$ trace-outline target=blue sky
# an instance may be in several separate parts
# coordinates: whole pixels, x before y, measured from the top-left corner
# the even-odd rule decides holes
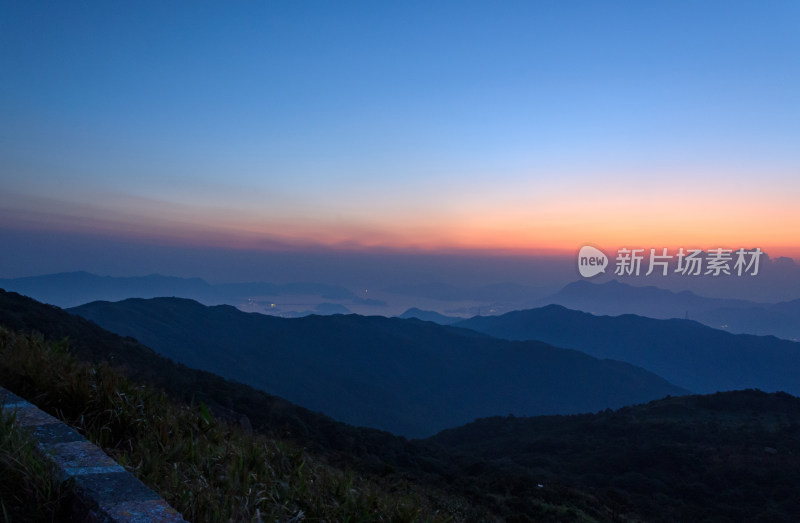
[[[760,243],[786,254],[799,253],[797,198],[800,194],[800,65],[800,3],[791,2],[41,2],[4,2],[0,8],[0,166],[4,187],[0,207],[4,229],[76,233],[205,246],[256,249],[274,243],[369,248],[571,250],[582,243],[671,245],[684,241],[702,245]]]

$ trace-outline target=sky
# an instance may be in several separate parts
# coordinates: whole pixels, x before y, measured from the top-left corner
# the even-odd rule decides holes
[[[458,259],[522,259],[572,255],[585,243],[613,250],[622,247],[759,247],[774,256],[800,257],[800,2],[790,1],[303,2],[1,2],[0,7],[0,200],[0,278],[82,269],[115,276],[158,272],[231,281],[257,277],[277,280],[294,278],[303,264],[269,265],[268,260],[315,259],[319,278],[328,259],[361,259],[360,271],[378,259],[439,258],[438,273],[426,275],[427,261],[413,263],[414,278],[441,279]],[[500,264],[488,279],[525,278],[523,271],[508,273]],[[270,270],[240,272],[243,257]],[[213,252],[206,267],[196,259]],[[400,261],[384,272],[404,270]]]

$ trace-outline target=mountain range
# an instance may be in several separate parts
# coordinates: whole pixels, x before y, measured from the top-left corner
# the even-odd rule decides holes
[[[771,335],[795,341],[800,340],[800,299],[772,304],[744,300],[711,298],[700,296],[690,291],[674,292],[652,286],[634,286],[613,280],[600,284],[592,283],[586,279],[569,284],[556,293],[538,301],[539,305],[557,304],[573,309],[600,315],[612,315],[633,314],[660,319],[678,318],[695,320],[711,327],[737,334]]]
[[[412,437],[421,437],[486,416],[510,413],[517,415],[564,414],[595,411],[687,392],[653,374],[626,363],[597,359],[575,350],[565,350],[537,341],[507,341],[470,331],[417,320],[351,315],[317,316],[289,319],[244,312],[230,306],[206,306],[194,301],[175,298],[156,298],[92,303],[68,310],[120,335],[133,337],[167,357],[194,368],[210,371],[266,391],[348,423],[377,428]]]
[[[412,318],[435,323],[442,325],[450,325],[459,321],[463,318],[448,316],[435,311],[425,310],[413,307],[396,317],[403,319],[412,319]]]
[[[376,477],[397,495],[399,504],[406,490],[426,488],[432,497],[444,492],[461,500],[447,514],[486,514],[487,521],[608,521],[736,521],[793,522],[800,511],[796,485],[800,484],[798,457],[800,400],[781,393],[768,394],[752,390],[667,398],[644,404],[590,414],[534,417],[496,416],[444,431],[424,440],[407,440],[384,432],[349,426],[244,385],[175,363],[130,338],[118,336],[81,317],[14,293],[0,291],[0,326],[20,332],[37,331],[51,340],[70,339],[57,344],[82,360],[111,365],[140,383],[148,383],[169,394],[165,401],[180,401],[190,413],[205,402],[216,416],[238,423],[241,416],[252,421],[252,430],[300,444],[314,458],[334,463],[361,476]],[[37,383],[25,382],[35,400]],[[4,386],[16,378],[2,374]]]
[[[782,391],[800,395],[800,343],[779,339],[772,336],[737,335],[711,328],[694,321],[679,319],[662,320],[633,315],[602,316],[571,310],[559,305],[550,305],[542,308],[511,312],[500,316],[475,317],[453,324],[493,336],[511,340],[540,340],[557,346],[579,350],[598,358],[609,358],[630,363],[649,370],[680,386],[697,393],[754,388],[769,391]]]
[[[634,286],[613,280],[602,284],[581,280],[567,285],[554,294],[542,298],[543,288],[508,283],[482,286],[470,289],[439,283],[389,286],[382,297],[408,306],[419,300],[431,308],[446,309],[425,311],[413,306],[397,317],[406,318],[413,317],[446,325],[468,316],[556,304],[572,309],[603,315],[635,314],[660,319],[678,318],[695,320],[712,327],[736,334],[772,335],[794,341],[800,340],[800,299],[771,304],[751,301],[702,297],[689,291],[675,292],[651,286]],[[20,278],[0,279],[0,287],[62,307],[72,307],[95,301],[117,301],[129,298],[177,297],[192,299],[207,305],[229,304],[249,312],[259,312],[287,317],[298,317],[313,314],[345,314],[356,308],[360,313],[385,314],[389,303],[380,299],[366,298],[340,286],[309,282],[277,283],[255,282],[211,284],[199,278],[182,278],[157,275],[134,277],[99,276],[81,271]]]
[[[20,293],[46,303],[62,307],[71,307],[98,300],[117,301],[128,298],[181,297],[195,300],[205,304],[236,304],[266,297],[291,296],[313,296],[318,299],[312,305],[323,308],[312,312],[327,312],[333,307],[345,307],[340,304],[323,303],[327,300],[332,300],[381,306],[382,302],[362,298],[342,287],[318,283],[298,282],[281,284],[262,282],[211,284],[200,278],[185,278],[165,276],[154,274],[138,277],[123,277],[101,276],[81,271],[20,278],[0,279],[0,288]],[[303,313],[311,314],[312,310]],[[261,305],[270,305],[265,302]]]

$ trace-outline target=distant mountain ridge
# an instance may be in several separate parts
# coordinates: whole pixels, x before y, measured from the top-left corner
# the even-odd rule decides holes
[[[280,284],[262,282],[211,284],[200,278],[182,278],[154,274],[136,277],[123,277],[101,276],[82,271],[0,280],[0,288],[23,294],[43,302],[62,307],[72,307],[95,301],[116,301],[131,298],[180,297],[211,305],[227,303],[232,304],[259,296],[315,295],[324,300],[344,300],[356,303],[369,302],[342,287],[317,283],[299,282]],[[371,300],[372,304],[381,305],[379,301]]]
[[[692,320],[697,313],[722,308],[741,309],[766,305],[746,300],[724,299],[702,297],[690,291],[675,292],[653,286],[634,286],[614,280],[603,283],[596,283],[586,280],[580,280],[567,285],[553,295],[540,300],[542,305],[557,304],[573,309],[600,315],[611,315],[634,314],[660,319],[683,318],[688,314]]]
[[[212,371],[352,424],[373,427],[417,438],[485,416],[510,413],[521,415],[590,412],[687,392],[651,373],[625,363],[596,359],[578,351],[561,349],[539,342],[508,342],[471,331],[415,320],[351,315],[317,316],[289,319],[242,312],[230,306],[207,307],[191,300],[172,298],[91,303],[69,310],[121,335],[133,337],[162,354],[192,367]]]
[[[383,289],[387,292],[396,294],[443,301],[477,300],[490,302],[499,300],[500,301],[529,303],[537,297],[543,295],[542,288],[509,282],[483,285],[467,288],[439,282],[395,285]]]
[[[538,302],[540,306],[555,304],[599,315],[614,315],[633,314],[660,319],[678,318],[695,320],[714,328],[722,329],[735,334],[773,335],[789,340],[800,341],[800,299],[776,304],[761,303],[747,300],[710,298],[697,295],[690,291],[675,292],[652,286],[634,286],[613,280],[600,284],[581,280],[567,285],[558,292]]]
[[[680,386],[697,393],[754,388],[769,391],[784,391],[796,395],[800,394],[800,343],[779,339],[771,336],[735,335],[688,320],[675,319],[663,320],[633,315],[611,316],[598,316],[557,305],[550,305],[542,308],[511,312],[500,316],[476,317],[457,323],[453,326],[470,328],[482,333],[510,340],[539,340],[559,346],[580,350],[598,358],[609,358],[630,363],[649,370]]]
[[[422,310],[418,308],[411,308],[396,317],[403,319],[407,319],[414,318],[435,323],[442,325],[449,325],[461,320],[462,318],[444,315],[435,311]]]

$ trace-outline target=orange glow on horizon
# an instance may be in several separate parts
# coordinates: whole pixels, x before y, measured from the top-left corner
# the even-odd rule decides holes
[[[92,205],[47,201],[10,209],[0,208],[0,216],[6,228],[84,234],[152,243],[243,250],[337,249],[418,252],[465,252],[493,255],[572,255],[584,244],[594,245],[609,252],[622,247],[647,249],[710,248],[759,248],[773,256],[787,256],[800,259],[800,234],[793,224],[800,223],[800,211],[791,202],[765,202],[756,207],[742,197],[709,204],[698,196],[677,198],[673,193],[654,199],[623,197],[567,200],[526,207],[486,207],[475,209],[421,210],[413,216],[386,214],[333,219],[326,216],[272,216],[220,207],[208,208],[175,205],[168,202],[138,201]]]

